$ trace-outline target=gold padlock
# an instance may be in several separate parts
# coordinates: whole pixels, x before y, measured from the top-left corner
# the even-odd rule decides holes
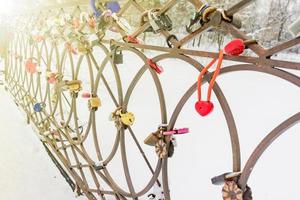
[[[124,114],[120,113],[121,121],[124,125],[131,126],[134,124],[135,118],[134,114],[130,112],[128,112]]]
[[[101,102],[100,98],[96,97],[92,97],[94,98],[89,99],[88,104],[89,110],[97,110],[99,106],[100,107],[101,106]]]
[[[77,47],[79,53],[83,54],[87,54],[88,53],[88,49],[85,43],[79,43]]]
[[[87,39],[86,37],[82,36],[80,36],[79,39],[77,46],[78,52],[81,54],[86,54],[90,52],[91,52],[92,48],[90,43]]]
[[[72,92],[76,93],[78,92],[82,89],[81,84],[82,86],[82,81],[78,80],[74,80],[70,81],[66,81],[65,84],[70,91],[70,92],[74,93]]]
[[[144,140],[144,143],[150,146],[155,146],[156,144],[159,140],[159,139],[156,134],[152,133]]]

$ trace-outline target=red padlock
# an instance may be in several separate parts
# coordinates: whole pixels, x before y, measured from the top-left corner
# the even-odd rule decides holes
[[[224,49],[226,54],[234,56],[238,56],[242,54],[244,52],[245,48],[245,44],[243,40],[239,39],[234,39],[236,40],[233,40],[226,45]]]
[[[214,108],[214,104],[210,101],[211,97],[211,93],[217,77],[219,74],[221,67],[223,59],[223,51],[222,49],[219,53],[219,58],[216,58],[211,61],[201,72],[198,78],[197,88],[198,92],[198,100],[195,104],[195,108],[198,113],[202,116],[206,116],[212,112]],[[206,101],[202,100],[202,96],[201,91],[202,81],[203,77],[216,61],[217,62],[218,61],[216,70],[215,71],[210,81],[208,90],[207,95],[207,99]]]
[[[132,36],[129,35],[125,37],[125,41],[129,42],[127,43],[139,44],[140,43],[138,39]]]
[[[213,103],[210,101],[198,101],[197,103],[196,101],[195,107],[196,111],[202,116],[203,116],[203,117],[208,115],[209,114],[213,111],[214,107]]]

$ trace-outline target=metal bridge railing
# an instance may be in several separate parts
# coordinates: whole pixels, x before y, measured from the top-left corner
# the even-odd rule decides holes
[[[241,24],[234,14],[253,1],[244,0],[226,11],[195,1],[189,1],[201,8],[187,27],[188,33],[181,39],[171,33],[173,20],[168,17],[168,11],[179,1],[169,0],[160,8],[144,9],[136,0],[127,0],[121,4],[114,1],[103,2],[93,1],[94,14],[88,13],[86,7],[74,6],[74,10],[66,9],[54,9],[30,16],[19,18],[17,29],[13,31],[13,38],[10,42],[6,58],[5,87],[12,95],[17,105],[26,112],[28,123],[33,124],[47,151],[73,189],[79,194],[85,194],[88,199],[107,199],[107,196],[112,196],[116,199],[138,199],[148,194],[155,184],[164,192],[163,198],[167,200],[171,199],[168,176],[168,161],[174,153],[174,139],[176,134],[184,134],[189,130],[174,128],[183,107],[197,90],[197,76],[194,84],[185,92],[169,118],[167,114],[167,103],[159,76],[162,71],[159,62],[168,59],[174,59],[185,62],[199,72],[203,71],[203,66],[192,57],[218,58],[219,53],[186,49],[185,45],[196,36],[213,27],[226,32],[242,42],[242,47],[254,52],[256,56],[225,54],[223,59],[237,63],[220,69],[220,75],[244,71],[253,71],[275,76],[300,87],[300,77],[285,70],[289,69],[300,70],[300,63],[272,59],[272,55],[299,44],[299,37],[270,49],[265,49],[238,29]],[[214,178],[213,182],[224,184],[223,199],[252,199],[251,191],[247,184],[248,179],[255,164],[261,155],[278,136],[300,120],[300,111],[274,129],[262,142],[250,157],[244,169],[241,168],[240,147],[237,128],[232,111],[217,81],[212,88],[221,106],[227,123],[232,152],[232,171]],[[142,142],[133,128],[137,122],[135,114],[129,111],[128,106],[132,101],[132,93],[140,83],[141,78],[150,75],[158,95],[160,118],[158,128],[153,126],[153,132]],[[138,191],[133,182],[133,176],[141,176],[140,172],[131,172],[126,151],[129,147],[124,143],[127,136],[132,138],[151,176],[146,185]],[[115,127],[115,137],[110,153],[104,156],[101,144],[107,142],[100,137],[101,127],[98,118],[98,113],[106,113]],[[141,64],[138,71],[127,85],[127,89],[123,87],[124,83],[121,70],[118,66],[128,59],[128,52],[136,56]],[[110,171],[110,163],[117,157],[117,151],[121,152],[121,167],[124,172],[127,187],[122,187]],[[166,39],[168,46],[156,46],[143,43],[142,33],[150,32]],[[134,7],[140,14],[141,23],[137,26],[130,25],[124,16],[130,7]],[[151,162],[145,152],[145,144],[153,147],[153,155],[157,155],[156,163]],[[198,86],[210,82],[215,72],[206,72]],[[102,98],[110,98],[113,106],[113,110],[106,109],[107,104],[102,102]],[[157,56],[150,58],[143,50],[155,51]],[[108,78],[103,71],[111,69],[111,74]],[[107,91],[107,96],[103,97],[103,90]],[[160,194],[149,194],[150,198]]]

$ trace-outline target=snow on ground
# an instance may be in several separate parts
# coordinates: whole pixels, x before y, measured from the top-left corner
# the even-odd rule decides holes
[[[19,199],[30,200],[65,200],[74,199],[74,195],[49,158],[31,128],[25,124],[23,117],[6,92],[1,89],[0,94],[0,163],[0,200],[15,200]],[[183,109],[182,113],[178,120],[177,128],[190,127],[191,134],[177,137],[178,146],[175,150],[175,154],[169,164],[169,174],[172,200],[195,199],[206,199],[210,200],[221,199],[221,187],[211,185],[210,178],[231,170],[231,154],[230,143],[224,117],[215,96],[212,97],[216,107],[214,112],[206,118],[201,118],[195,113],[193,104],[197,101],[195,93]],[[243,165],[256,146],[269,132],[286,119],[300,110],[300,93],[298,87],[271,76],[252,72],[242,72],[220,76],[218,81],[232,109],[240,136]],[[298,152],[300,152],[300,125],[298,124],[279,138],[261,158],[255,168],[249,181],[255,200],[271,200],[294,199],[298,196],[298,182],[300,178]],[[147,72],[134,91],[128,110],[136,114],[137,120],[133,127],[139,140],[142,141],[159,123],[159,108],[154,83]],[[169,59],[159,63],[164,67],[165,71],[160,77],[166,97],[169,118],[182,93],[195,82],[198,72],[190,66],[183,62],[176,59]],[[100,143],[104,156],[108,154],[112,146],[114,137],[114,126],[107,119],[111,110],[107,109],[109,102],[108,94],[104,92],[104,87],[99,87],[103,106],[97,113],[97,125],[99,129]],[[127,139],[129,165],[135,186],[141,189],[149,180],[143,161],[139,157],[132,140]],[[122,81],[126,82],[123,89],[126,89],[135,72],[140,68],[139,60],[131,54],[124,53],[125,63],[119,66]],[[113,176],[121,186],[126,187],[125,180],[120,169],[119,155],[109,167]],[[156,156],[153,148],[143,145],[145,153],[150,157],[150,161],[154,165]],[[87,110],[85,103],[79,108],[83,117]],[[108,76],[110,85],[115,89],[114,79]],[[208,60],[200,60],[204,65]],[[206,87],[202,90],[206,92]],[[105,74],[109,73],[106,69]]]
[[[42,145],[32,130],[30,126],[26,125],[24,118],[8,94],[1,85],[0,87],[0,159],[0,200],[16,200],[20,199],[27,200],[71,200],[75,199],[75,195],[72,191],[48,156]]]

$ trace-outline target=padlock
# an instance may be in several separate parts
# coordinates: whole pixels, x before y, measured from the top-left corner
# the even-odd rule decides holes
[[[81,98],[91,98],[91,93],[87,92],[83,92],[81,96],[83,97]]]
[[[169,158],[173,156],[174,154],[175,149],[175,145],[174,145],[173,141],[170,141],[168,148],[168,156]]]
[[[106,1],[105,3],[105,7],[113,13],[117,13],[119,12],[121,8],[119,2],[117,1]]]
[[[90,112],[91,110],[95,110],[95,112],[98,108],[99,107],[101,106],[101,102],[100,98],[96,97],[94,97],[90,99],[89,98],[88,105]]]
[[[156,134],[152,133],[144,140],[144,143],[150,146],[155,146],[159,139]]]
[[[179,129],[175,129],[168,131],[163,132],[163,135],[167,136],[178,135],[185,134],[189,133],[189,128],[183,128]]]
[[[163,24],[164,30],[171,31],[173,27],[173,24],[169,16],[165,14],[162,14],[161,17],[161,19],[160,19]]]
[[[70,91],[72,92],[76,91],[74,92],[81,90],[81,83],[83,82],[76,80],[78,81],[71,81],[67,82],[67,84],[69,88]]]
[[[35,60],[32,58],[30,58],[26,61],[25,66],[26,72],[32,74],[37,73],[37,63],[33,61]]]
[[[108,28],[112,19],[111,17],[110,19],[110,15],[107,15],[105,14],[101,16],[98,20],[97,31],[106,32],[106,31]]]
[[[162,67],[160,66],[155,62],[151,59],[147,59],[147,64],[154,70],[159,74],[160,74],[164,71]]]
[[[87,54],[88,53],[88,49],[87,49],[85,44],[80,42],[79,42],[77,46],[78,52],[81,54]]]
[[[78,134],[75,132],[70,132],[70,137],[73,138],[71,139],[76,141],[82,139],[82,137],[80,134],[78,138]]]
[[[134,124],[135,118],[134,114],[130,112],[128,112],[124,114],[120,113],[121,119],[121,121],[124,125],[131,126]]]
[[[152,29],[153,27],[153,32],[156,33],[160,32],[162,30],[171,31],[172,29],[172,22],[168,15],[165,14],[157,15],[157,12],[159,12],[159,9],[154,9],[149,12],[148,11],[149,24],[150,22]]]
[[[105,169],[105,165],[104,161],[98,161],[100,162],[96,162],[94,165],[95,170],[98,171]]]
[[[117,50],[116,48],[113,52],[112,59],[113,59],[113,63],[116,64],[123,64],[123,55],[121,50],[118,54]]]
[[[114,121],[115,122],[115,126],[119,129],[118,130],[125,126],[126,129],[128,125],[129,126],[132,126],[135,120],[135,117],[133,113],[129,112],[123,114],[122,111],[122,107],[118,107],[115,111],[111,113],[110,118],[109,116],[110,121]]]
[[[294,36],[299,37],[300,37],[300,17],[290,25],[288,29],[289,29],[289,30]]]
[[[126,35],[128,36],[124,36],[123,39],[124,41],[129,43],[136,44],[140,44],[140,42],[137,38],[130,35]]]
[[[36,112],[42,112],[46,105],[45,103],[36,103],[35,105],[34,103],[33,110]]]
[[[82,86],[82,81],[78,80],[74,80],[70,81],[66,81],[64,82],[65,86],[62,87],[67,89],[72,93],[77,93],[82,89],[81,84]]]
[[[60,75],[57,73],[52,72],[48,70],[47,70],[46,74],[47,80],[49,84],[55,84],[59,81]]]
[[[163,13],[159,15],[156,13],[158,13],[160,9],[153,9],[151,10],[146,12],[142,14],[140,25],[142,26],[147,22],[149,22],[151,26],[144,31],[146,32],[150,32],[157,33],[161,31],[162,30],[171,31],[173,25],[171,20],[168,15],[167,15]]]
[[[216,185],[220,185],[224,184],[224,182],[232,180],[235,178],[240,176],[241,174],[241,172],[228,172],[230,173],[226,173],[213,177],[211,180],[212,184]]]

